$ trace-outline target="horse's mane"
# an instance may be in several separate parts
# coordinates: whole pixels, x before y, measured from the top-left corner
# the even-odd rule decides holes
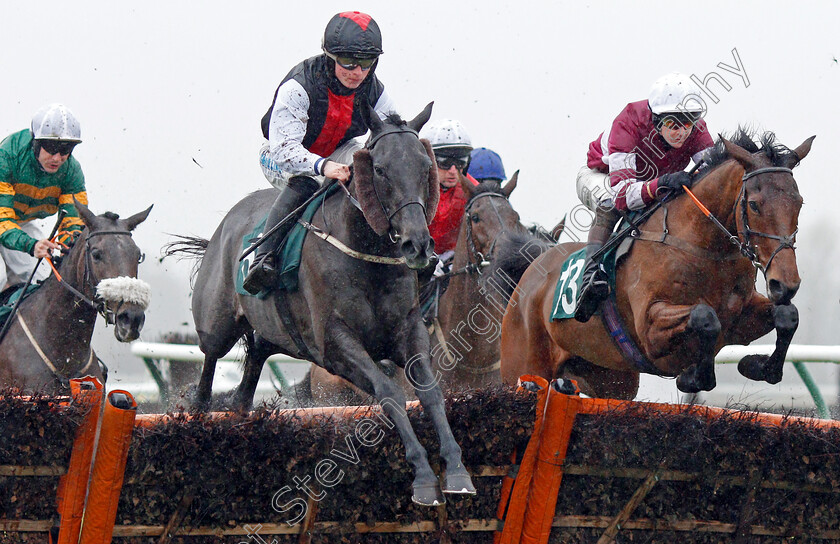
[[[388,114],[383,122],[397,126],[402,126],[408,123],[402,119],[399,114],[395,113],[396,112],[392,112]]]
[[[735,132],[728,136],[720,135],[711,151],[706,157],[703,165],[704,175],[731,158],[724,145],[723,138],[724,138],[753,154],[761,152],[770,160],[772,166],[788,166],[789,157],[794,153],[789,148],[777,142],[775,133],[771,131],[766,131],[760,134],[756,131],[739,125]],[[796,158],[794,166],[800,161]]]

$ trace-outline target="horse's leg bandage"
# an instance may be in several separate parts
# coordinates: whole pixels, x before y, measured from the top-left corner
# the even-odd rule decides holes
[[[122,276],[120,277],[104,279],[99,282],[96,289],[97,293],[97,297],[109,302],[133,303],[139,305],[145,310],[149,305],[151,297],[151,288],[149,284],[136,278]]]

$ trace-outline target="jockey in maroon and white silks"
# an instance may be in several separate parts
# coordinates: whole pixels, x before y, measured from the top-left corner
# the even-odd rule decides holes
[[[615,208],[621,210],[637,210],[655,202],[659,176],[684,170],[692,159],[697,164],[702,157],[703,152],[714,145],[705,123],[702,119],[696,121],[692,130],[679,149],[669,145],[654,124],[653,115],[646,99],[628,104],[616,118],[608,129],[590,144],[587,155],[587,167],[598,172],[608,174]]]
[[[610,236],[619,218],[618,212],[640,210],[662,197],[691,184],[691,178],[684,170],[691,160],[699,163],[705,151],[714,145],[704,120],[705,104],[700,97],[699,90],[687,75],[673,72],[654,82],[648,99],[628,104],[604,132],[589,145],[586,164],[577,175],[577,193],[582,202],[595,212],[595,219],[588,235],[581,288],[574,317],[581,322],[587,322],[609,295],[609,282],[599,260],[593,258]]]

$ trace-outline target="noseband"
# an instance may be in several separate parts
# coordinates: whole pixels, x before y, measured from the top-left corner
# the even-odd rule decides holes
[[[792,175],[792,169],[784,167],[765,167],[743,174],[741,193],[738,205],[740,206],[743,229],[738,235],[743,235],[744,240],[741,244],[741,250],[753,263],[756,268],[766,275],[775,256],[782,250],[788,248],[795,250],[795,238],[798,231],[798,227],[792,234],[785,236],[765,233],[753,230],[749,227],[747,208],[746,181],[751,178],[762,174],[774,172],[786,173]],[[766,264],[762,265],[758,259],[755,246],[750,236],[778,240],[779,244],[772,253]]]

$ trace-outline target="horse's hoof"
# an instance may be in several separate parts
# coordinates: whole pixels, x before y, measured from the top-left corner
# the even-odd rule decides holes
[[[696,365],[692,365],[681,373],[676,380],[678,390],[684,393],[693,394],[703,391],[710,391],[714,389],[716,385],[716,380],[713,369],[713,367],[711,373],[702,373],[697,369]]]
[[[476,494],[476,490],[472,482],[469,474],[466,471],[453,473],[454,474],[447,473],[444,478],[443,492],[451,494],[467,494],[472,495]]]
[[[416,484],[412,486],[413,489],[412,502],[421,506],[437,506],[447,503],[439,485],[436,482],[435,484],[421,485]]]
[[[772,371],[767,368],[770,357],[766,355],[748,355],[741,359],[738,365],[738,371],[744,376],[749,379],[757,381],[765,381],[771,384],[776,384],[780,382],[782,378],[783,370],[781,367]]]

